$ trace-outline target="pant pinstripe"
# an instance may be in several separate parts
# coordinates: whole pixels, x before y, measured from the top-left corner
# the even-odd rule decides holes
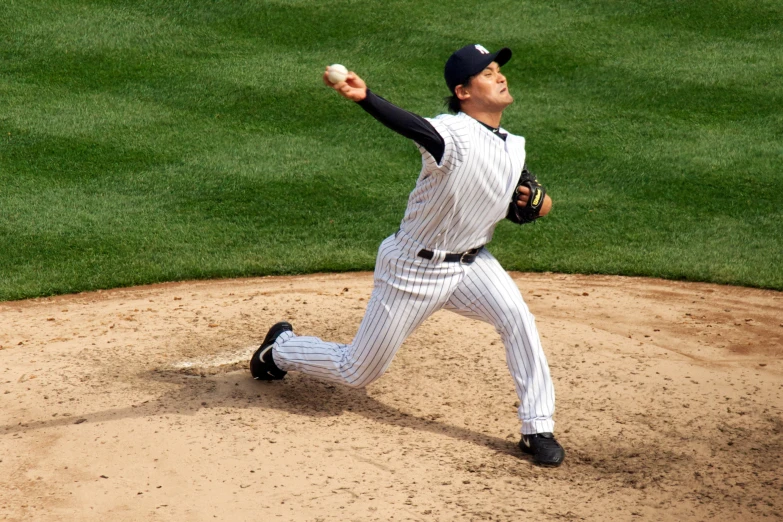
[[[552,432],[555,396],[547,361],[540,342],[534,319],[513,280],[488,251],[483,249],[473,264],[439,263],[416,257],[412,248],[407,247],[392,235],[382,243],[376,261],[373,291],[358,332],[350,345],[326,342],[314,337],[298,336],[286,331],[275,342],[273,357],[280,368],[287,371],[294,370],[354,387],[364,387],[376,380],[387,370],[397,351],[407,337],[433,313],[443,308],[465,316],[492,324],[500,335],[506,349],[506,359],[520,402],[518,412],[524,434]]]

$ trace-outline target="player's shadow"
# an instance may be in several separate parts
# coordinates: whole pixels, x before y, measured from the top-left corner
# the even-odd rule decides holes
[[[106,422],[128,418],[138,418],[171,414],[192,415],[207,408],[262,409],[281,410],[294,415],[317,417],[339,416],[345,412],[352,412],[375,422],[443,435],[485,447],[497,452],[528,459],[518,448],[515,440],[507,440],[453,425],[431,418],[417,416],[403,411],[369,395],[365,389],[356,389],[328,383],[297,373],[289,374],[284,381],[262,382],[253,380],[247,371],[214,374],[210,376],[187,375],[176,371],[157,371],[146,373],[145,377],[170,389],[159,397],[123,407],[93,412],[74,412],[69,416],[0,426],[0,434],[11,434],[38,429],[91,422]]]
[[[285,381],[272,383],[250,382],[258,391],[257,398],[263,398],[262,403],[256,406],[279,409],[295,415],[320,416],[339,416],[345,412],[349,412],[360,415],[374,422],[421,431],[434,433],[469,442],[502,453],[519,457],[523,456],[517,445],[516,440],[507,440],[447,423],[427,415],[421,416],[406,412],[398,408],[370,395],[366,389],[355,389],[340,385],[331,384],[300,374],[289,374]]]

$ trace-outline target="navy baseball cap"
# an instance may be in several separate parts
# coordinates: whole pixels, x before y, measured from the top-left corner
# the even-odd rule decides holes
[[[472,44],[464,47],[456,51],[450,56],[445,65],[444,72],[444,77],[448,87],[453,94],[456,86],[463,84],[468,78],[477,74],[483,70],[494,61],[501,66],[510,60],[512,53],[509,48],[503,48],[494,53],[490,53],[486,48],[478,44]]]

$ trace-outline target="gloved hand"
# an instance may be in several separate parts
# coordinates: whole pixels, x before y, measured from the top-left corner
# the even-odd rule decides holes
[[[535,176],[527,170],[526,165],[522,172],[511,200],[506,218],[518,224],[525,224],[535,221],[538,217],[545,199],[546,191],[540,184]],[[523,191],[523,187],[527,189]]]

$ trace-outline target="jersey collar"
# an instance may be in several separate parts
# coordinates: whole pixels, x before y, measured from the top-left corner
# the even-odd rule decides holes
[[[479,124],[491,132],[496,136],[505,142],[508,135],[506,131],[500,127],[493,127],[482,122],[470,116],[463,112],[460,112],[459,114]]]
[[[499,127],[496,128],[479,121],[480,124],[489,130],[496,136],[500,138],[504,141],[506,140],[507,134],[507,133],[501,131],[501,128]]]

